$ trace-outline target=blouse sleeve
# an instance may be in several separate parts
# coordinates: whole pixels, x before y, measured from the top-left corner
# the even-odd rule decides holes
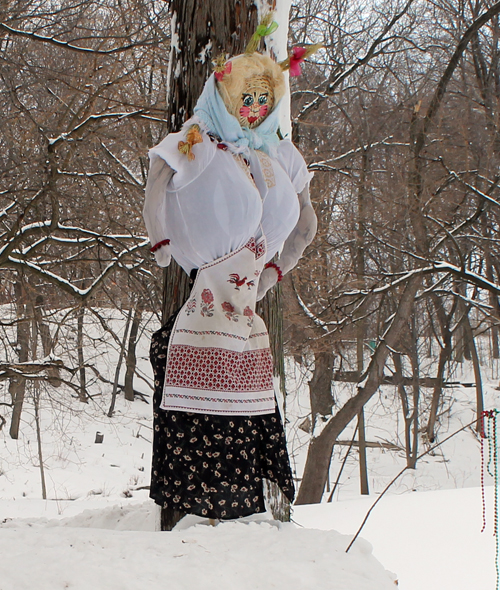
[[[284,243],[281,253],[276,261],[267,265],[260,277],[258,289],[257,300],[262,299],[267,291],[271,288],[287,273],[294,268],[308,245],[312,242],[317,230],[317,219],[311,203],[309,191],[309,184],[313,174],[308,171],[304,160],[300,153],[290,141],[284,140],[279,143],[278,162],[287,173],[297,193],[300,207],[300,212],[298,222]]]
[[[169,191],[175,191],[180,190],[196,179],[210,164],[216,152],[216,146],[198,124],[195,117],[186,122],[180,132],[168,134],[163,141],[149,151],[151,162],[154,156],[161,158],[175,173],[170,182]]]
[[[150,167],[148,175],[145,193],[145,200],[143,210],[143,216],[150,242],[154,251],[155,256],[157,263],[161,266],[167,266],[170,262],[170,249],[168,246],[169,237],[166,229],[166,209],[167,203],[166,188],[174,172],[162,159],[153,154],[150,154]]]
[[[149,151],[150,165],[146,187],[143,215],[148,234],[157,263],[161,266],[167,266],[170,262],[170,237],[167,231],[169,193],[175,192],[183,188],[198,177],[208,166],[215,154],[216,147],[194,118],[187,121],[180,132],[170,134],[159,144]]]
[[[278,160],[283,169],[286,171],[294,187],[297,194],[301,193],[311,180],[314,174],[308,171],[306,163],[303,157],[293,143],[289,140],[285,139],[280,142],[278,149]]]

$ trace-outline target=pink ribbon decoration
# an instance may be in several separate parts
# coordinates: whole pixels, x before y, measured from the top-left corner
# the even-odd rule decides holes
[[[215,75],[216,79],[220,82],[223,78],[225,74],[230,74],[232,69],[232,62],[228,61],[223,71],[215,71]]]
[[[290,57],[290,76],[294,77],[301,75],[301,68],[300,63],[304,61],[303,57],[306,52],[306,48],[302,47],[294,47],[292,50],[292,54]]]

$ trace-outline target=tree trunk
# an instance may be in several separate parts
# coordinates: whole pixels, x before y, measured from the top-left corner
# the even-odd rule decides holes
[[[476,401],[476,409],[477,415],[476,430],[477,434],[482,432],[482,413],[484,409],[484,405],[481,370],[479,358],[469,317],[467,316],[464,320],[465,333],[470,347],[473,365],[475,379]]]
[[[52,352],[54,343],[50,331],[49,325],[44,322],[43,308],[44,300],[43,295],[37,295],[34,310],[34,316],[36,321],[37,329],[40,335],[43,349],[43,353],[45,357],[49,356]],[[47,371],[49,383],[54,387],[58,388],[61,384],[60,372],[57,367],[52,367]]]
[[[500,358],[499,334],[500,310],[500,305],[498,296],[490,290],[488,293],[489,303],[492,309],[491,314],[492,317],[490,321],[490,334],[492,350],[492,357],[496,359]],[[492,255],[490,249],[487,247],[485,254],[486,277],[489,282],[494,283],[495,279],[493,269]],[[487,212],[481,217],[481,222],[483,235],[487,240],[491,240],[491,233],[488,226],[488,214]]]
[[[136,368],[136,349],[137,337],[142,317],[143,308],[140,300],[137,304],[131,326],[130,331],[126,361],[126,371],[124,385],[124,395],[126,400],[130,401],[134,401],[134,396],[133,381]]]
[[[415,296],[422,282],[422,278],[417,275],[409,279],[398,305],[390,326],[377,346],[371,358],[363,385],[358,385],[358,393],[346,402],[342,408],[328,422],[319,436],[312,439],[308,451],[302,482],[296,502],[297,505],[315,503],[320,503],[323,494],[332,453],[336,439],[348,424],[357,416],[359,412],[368,401],[377,391],[382,381],[385,364],[390,350],[396,346],[404,326],[408,321],[413,310]]]
[[[47,499],[46,485],[42,443],[41,432],[40,407],[40,384],[36,381],[32,383],[34,411],[37,440],[37,447],[39,466],[41,484],[42,498]],[[34,308],[31,304],[29,306],[32,318],[31,341],[31,357],[33,361],[37,360],[38,330],[38,324]]]
[[[410,417],[410,424],[409,426],[412,431],[411,442],[411,446],[407,455],[407,464],[409,469],[415,469],[418,455],[419,410],[420,390],[419,361],[417,343],[417,333],[415,323],[415,314],[412,315],[411,322],[411,334],[409,347],[410,349],[409,356],[412,369],[412,412]]]
[[[29,357],[29,343],[30,333],[29,320],[26,316],[26,309],[27,297],[23,277],[18,275],[14,288],[16,298],[17,332],[17,341],[16,346],[18,353],[18,359],[20,363],[27,362]],[[10,430],[10,436],[14,439],[18,439],[21,416],[25,397],[26,385],[26,379],[20,376],[11,379],[9,386],[9,392],[11,396],[13,407]]]
[[[88,402],[86,387],[86,373],[84,363],[84,344],[83,340],[84,336],[83,331],[85,311],[85,306],[82,304],[77,311],[77,350],[79,370],[80,385],[78,393],[79,400],[84,403]]]
[[[446,366],[450,359],[452,354],[452,333],[450,329],[450,324],[458,305],[458,298],[455,298],[451,309],[448,314],[445,311],[441,300],[434,294],[431,297],[440,327],[442,342],[438,363],[435,383],[432,396],[428,422],[426,428],[426,432],[429,442],[434,442],[435,436],[435,427],[442,391],[444,379],[444,373]]]
[[[404,385],[404,377],[402,367],[401,355],[398,353],[393,353],[393,360],[395,368],[395,384],[397,388],[401,403],[403,412],[405,431],[405,449],[407,465],[410,463],[412,440],[411,439],[411,424],[412,416],[409,405],[408,394]]]
[[[356,266],[357,286],[361,291],[365,286],[365,229],[366,209],[367,203],[366,198],[366,178],[369,162],[367,150],[363,148],[362,151],[360,177],[357,204],[356,252]],[[362,407],[358,415],[359,448],[358,449],[360,480],[360,492],[363,496],[369,494],[367,463],[364,410]],[[357,322],[356,352],[357,362],[358,381],[360,380],[364,369],[364,344],[366,333],[366,323],[363,317],[364,313],[364,306],[361,305],[358,313],[361,317]]]
[[[109,410],[107,415],[110,419],[113,416],[114,412],[119,382],[119,378],[121,366],[125,355],[125,351],[129,329],[131,321],[132,315],[132,309],[130,309],[127,318],[124,334],[121,345],[115,373],[114,384],[113,382],[112,398]]]
[[[468,312],[467,306],[465,302],[461,297],[458,300],[457,309],[459,318],[459,324],[454,333],[454,337],[455,343],[454,347],[455,355],[455,360],[461,364],[464,360],[470,360],[472,359],[469,340],[468,339],[464,319]],[[464,297],[466,296],[466,285],[460,281],[456,281],[455,290]]]
[[[308,382],[310,397],[313,431],[317,416],[327,416],[332,414],[332,409],[334,401],[332,390],[332,377],[334,361],[334,356],[332,352],[317,352],[315,356],[314,370],[312,379]]]
[[[359,448],[359,458],[360,480],[360,493],[363,495],[369,495],[368,471],[367,467],[366,444],[364,410],[362,407],[358,415]]]

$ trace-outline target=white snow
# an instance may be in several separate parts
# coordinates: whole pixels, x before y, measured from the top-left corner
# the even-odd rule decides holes
[[[469,590],[473,588],[493,590],[495,586],[495,543],[493,535],[493,486],[485,489],[488,512],[486,532],[481,533],[482,519],[482,505],[480,488],[471,488],[425,492],[416,492],[400,495],[392,495],[382,499],[370,516],[361,535],[374,546],[374,554],[389,570],[397,572],[400,590]],[[335,528],[338,532],[353,534],[353,528],[361,525],[366,513],[374,501],[372,497],[335,503],[299,507],[295,509],[294,520],[307,527],[321,529]]]
[[[418,463],[416,471],[407,471],[378,503],[348,555],[345,551],[371,505],[394,475],[405,465],[405,452],[396,450],[401,444],[403,427],[400,407],[393,386],[384,386],[365,408],[368,440],[392,443],[394,449],[370,447],[368,453],[370,497],[360,497],[356,451],[351,451],[331,503],[326,502],[348,450],[345,444],[336,445],[330,472],[329,487],[321,505],[293,507],[293,523],[278,524],[267,514],[211,527],[203,519],[188,517],[171,533],[156,532],[158,511],[148,496],[151,449],[151,406],[141,401],[127,403],[120,394],[113,419],[106,417],[112,387],[89,376],[89,392],[94,396],[90,404],[81,404],[61,388],[46,390],[41,399],[42,444],[48,500],[41,499],[37,444],[31,393],[28,389],[19,441],[8,436],[8,421],[0,433],[0,590],[93,589],[103,590],[162,589],[277,589],[390,590],[396,577],[402,590],[469,590],[476,587],[492,590],[495,586],[495,539],[493,535],[493,480],[486,476],[487,530],[481,535],[482,512],[479,441],[471,430],[463,431]],[[288,360],[288,440],[295,474],[300,481],[310,435],[298,428],[309,412],[307,395],[310,372]],[[94,363],[102,376],[112,381],[118,355],[117,344],[92,315],[85,314],[85,328],[89,344],[85,350],[86,362]],[[439,441],[473,419],[474,393],[469,387],[446,388],[440,419]],[[497,389],[500,367],[488,358],[487,349],[479,349],[484,372],[485,408],[500,407],[500,393]],[[151,371],[147,357],[150,333],[157,326],[148,315],[137,350],[140,374],[150,383]],[[118,312],[99,310],[120,342],[126,322]],[[340,407],[352,394],[352,385],[334,382],[334,395]],[[67,334],[68,349],[54,350],[54,355],[73,367],[71,332]],[[472,381],[470,363],[447,378],[454,381]],[[0,401],[10,400],[6,381],[0,383]],[[339,442],[351,440],[356,424],[350,424]],[[109,342],[105,354],[92,344],[103,339]],[[105,435],[102,444],[94,444],[96,430]],[[146,383],[137,380],[135,387],[149,394]],[[8,408],[2,405],[0,413],[9,419]],[[4,319],[9,315],[3,306]]]
[[[408,590],[468,590],[475,588],[494,589],[494,542],[490,525],[486,533],[480,534],[481,500],[479,488],[414,493],[384,498],[368,521],[361,538],[345,553],[355,528],[360,524],[373,498],[294,508],[293,523],[278,523],[265,515],[209,526],[202,518],[188,517],[171,533],[155,532],[156,509],[150,500],[139,503],[124,500],[110,507],[83,511],[67,518],[7,518],[5,514],[52,513],[57,509],[55,503],[22,499],[0,502],[0,587],[4,590],[52,590],[60,588],[118,590],[174,588],[190,590],[279,589],[391,590],[397,577],[399,589]],[[63,502],[59,508],[75,511],[82,509]],[[488,505],[492,505],[492,487],[486,489]],[[95,505],[96,499],[78,503]]]
[[[90,512],[59,522],[7,521],[0,532],[0,577],[2,590],[21,590],[35,587],[39,590],[53,590],[57,588],[123,590],[141,589],[156,590],[164,589],[245,590],[280,588],[295,590],[306,588],[338,588],[344,590],[391,590],[394,586],[393,579],[373,557],[368,543],[362,540],[349,555],[344,550],[349,537],[333,531],[323,531],[300,528],[290,523],[283,524],[270,520],[247,520],[243,522],[226,522],[213,527],[193,522],[167,534],[145,529],[144,523],[152,524],[151,507],[148,502],[149,509],[144,505],[133,506],[126,510],[112,509]],[[119,527],[122,521],[127,521],[128,527]],[[111,522],[115,524],[115,531],[108,526]]]
[[[208,56],[210,56],[212,51],[212,43],[211,38],[209,41],[203,48],[198,55],[197,61],[198,61],[203,64],[206,62]]]

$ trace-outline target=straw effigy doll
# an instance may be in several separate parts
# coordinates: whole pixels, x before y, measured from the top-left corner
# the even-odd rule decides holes
[[[316,233],[316,218],[310,202],[308,186],[312,176],[299,152],[289,140],[278,139],[279,103],[286,90],[283,69],[297,70],[299,61],[312,52],[300,49],[281,65],[249,48],[246,53],[225,61],[221,59],[205,85],[192,116],[178,133],[172,133],[150,151],[150,165],[144,210],[144,219],[158,265],[167,267],[172,257],[194,280],[188,301],[152,336],[151,357],[155,375],[153,465],[150,496],[164,509],[181,514],[194,514],[212,519],[232,519],[264,511],[263,478],[276,482],[291,503],[295,494],[284,433],[273,386],[273,365],[265,323],[255,312],[255,303],[293,267]]]

